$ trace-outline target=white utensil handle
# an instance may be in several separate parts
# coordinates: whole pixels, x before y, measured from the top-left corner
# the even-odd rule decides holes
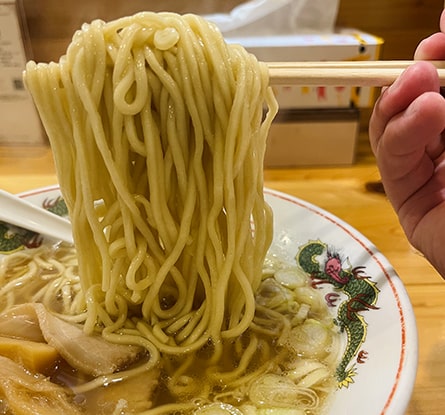
[[[11,194],[3,190],[0,190],[0,220],[22,228],[26,229],[64,241],[73,244],[72,229],[70,221],[35,205],[17,196]]]

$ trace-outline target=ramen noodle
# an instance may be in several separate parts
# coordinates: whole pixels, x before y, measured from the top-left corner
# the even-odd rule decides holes
[[[114,405],[113,413],[255,413],[265,408],[284,407],[306,414],[317,413],[332,387],[336,337],[330,317],[318,295],[293,268],[291,288],[276,277],[288,268],[273,260],[265,271],[265,258],[272,240],[272,213],[263,195],[263,162],[268,130],[278,108],[269,84],[267,66],[239,46],[226,44],[216,27],[198,16],[145,12],[106,23],[99,20],[83,25],[58,63],[27,63],[24,77],[48,135],[54,155],[61,191],[72,221],[75,248],[62,245],[20,252],[2,262],[0,305],[6,314],[20,303],[33,304],[28,312],[39,327],[43,338],[60,353],[64,361],[85,374],[80,381],[67,380],[65,372],[53,374],[57,383],[71,386],[74,407],[94,406],[102,390],[121,383],[128,392],[130,380],[149,385],[150,394],[130,410],[125,391]],[[77,357],[77,351],[68,340],[73,336],[95,347],[109,347],[103,355],[116,353],[122,364],[102,362],[99,369]],[[81,396],[88,396],[82,404],[77,403]]]

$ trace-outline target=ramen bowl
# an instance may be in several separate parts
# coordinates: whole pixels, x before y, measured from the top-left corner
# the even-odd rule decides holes
[[[417,333],[414,315],[406,290],[394,269],[372,243],[351,226],[323,209],[292,196],[265,188],[265,196],[274,213],[274,238],[269,252],[290,263],[301,261],[302,247],[310,250],[311,271],[315,269],[313,285],[319,289],[332,314],[332,318],[339,327],[342,348],[336,374],[336,388],[326,410],[326,415],[404,415],[412,393],[417,367]],[[20,195],[32,203],[50,210],[55,214],[66,215],[66,209],[57,186],[52,186],[31,191]],[[26,235],[13,243],[0,233],[0,241],[3,251],[20,249],[24,247]],[[42,236],[37,236],[38,244],[43,242]],[[28,237],[37,238],[31,232]],[[345,269],[350,277],[345,278]]]

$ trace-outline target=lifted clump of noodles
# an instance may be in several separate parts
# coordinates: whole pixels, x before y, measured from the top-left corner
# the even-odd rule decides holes
[[[72,221],[75,247],[60,246],[28,251],[15,261],[12,256],[0,269],[3,290],[0,294],[2,311],[22,302],[41,302],[52,313],[71,324],[80,325],[87,335],[101,336],[105,341],[138,347],[146,350],[139,367],[125,367],[72,388],[77,395],[145,373],[160,373],[152,408],[147,413],[254,413],[257,409],[288,405],[307,414],[317,413],[334,385],[333,368],[337,341],[331,317],[316,294],[305,295],[309,282],[292,269],[293,288],[274,277],[283,265],[274,265],[265,273],[263,266],[272,238],[272,213],[263,195],[263,161],[268,130],[278,108],[269,85],[267,66],[239,46],[226,44],[216,27],[198,16],[145,12],[106,23],[97,19],[76,32],[66,54],[58,63],[27,63],[24,80],[34,100],[52,146],[61,190]],[[272,383],[276,393],[296,398],[293,402],[277,403],[269,391]],[[21,282],[31,276],[37,292],[23,292]],[[114,410],[126,414],[120,400]],[[296,364],[302,358],[312,363],[306,366]]]
[[[217,346],[222,338],[235,338],[246,331],[254,315],[254,291],[258,288],[263,260],[271,240],[272,216],[263,196],[262,164],[267,131],[276,108],[268,83],[267,68],[239,46],[227,46],[215,27],[195,15],[141,13],[109,23],[95,21],[76,33],[66,55],[57,63],[43,64],[27,63],[25,80],[38,108],[53,149],[62,193],[72,220],[82,286],[88,305],[86,330],[92,332],[97,325],[103,325],[108,334],[122,329],[126,320],[133,318],[158,350],[175,353],[196,350],[212,339]],[[263,105],[272,106],[263,119]]]

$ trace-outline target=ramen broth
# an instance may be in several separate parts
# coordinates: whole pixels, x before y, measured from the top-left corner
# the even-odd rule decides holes
[[[210,341],[195,353],[180,355],[162,354],[159,366],[132,376],[115,376],[107,382],[107,375],[93,387],[85,389],[82,385],[95,383],[95,378],[72,367],[61,357],[49,375],[52,382],[72,390],[72,405],[85,414],[141,413],[157,407],[173,408],[162,413],[183,414],[200,413],[255,414],[265,408],[303,408],[301,414],[320,414],[335,389],[335,368],[338,361],[339,337],[328,309],[319,291],[311,287],[309,278],[295,266],[284,263],[276,257],[267,257],[263,272],[263,281],[256,294],[257,310],[252,327],[238,338],[223,343],[222,359],[214,360],[215,345]],[[9,309],[15,304],[41,302],[52,312],[67,314],[63,305],[67,294],[65,273],[69,275],[70,300],[80,292],[74,248],[63,245],[44,247],[4,257],[0,267],[1,285],[10,287],[10,296],[0,295],[1,311]],[[243,364],[244,351],[255,346],[248,362],[240,373],[226,382],[226,374],[237,370]],[[123,373],[134,368],[141,367],[150,359],[144,351],[135,362],[118,369]],[[284,338],[277,314],[295,326]],[[43,287],[54,284],[52,298],[42,296]]]

